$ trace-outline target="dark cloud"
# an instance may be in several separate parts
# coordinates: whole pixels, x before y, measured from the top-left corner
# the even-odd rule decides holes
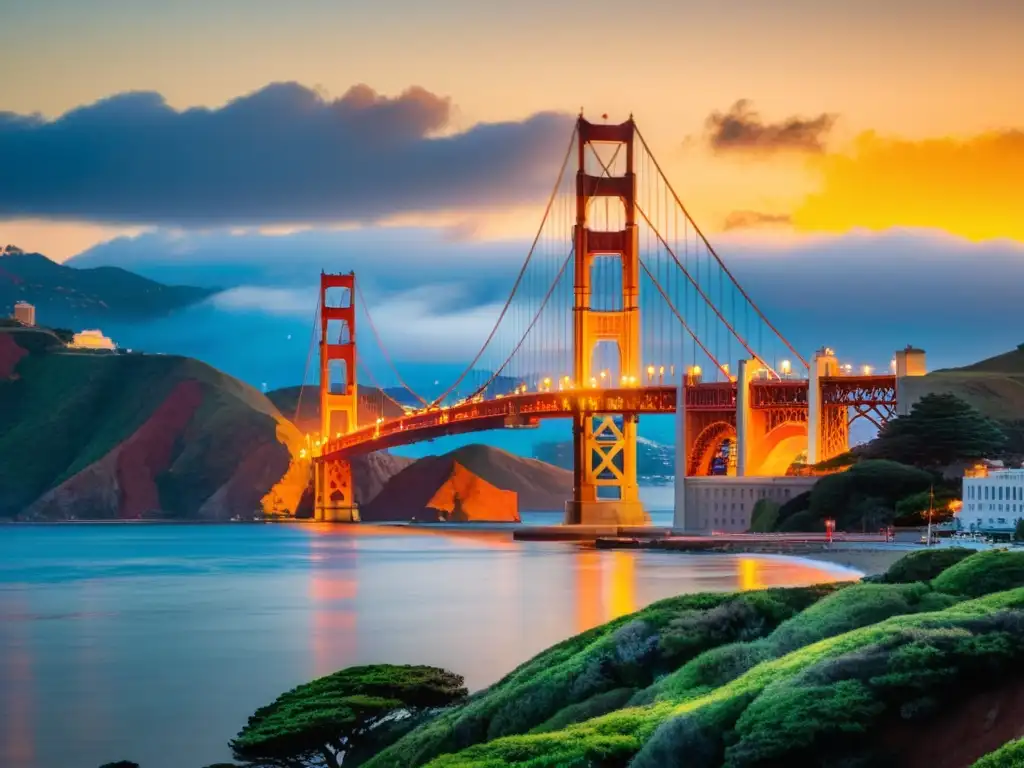
[[[541,199],[550,188],[571,129],[571,117],[543,112],[521,122],[482,124],[458,134],[444,135],[452,109],[449,101],[417,86],[394,98],[383,97],[365,85],[355,86],[339,99],[329,100],[296,83],[273,84],[216,109],[200,108],[176,111],[157,93],[124,93],[69,112],[54,120],[0,112],[0,218],[38,217],[188,226],[375,220],[393,214],[513,203]]]
[[[787,214],[774,214],[756,211],[744,210],[737,210],[729,213],[723,221],[723,230],[728,231],[778,225],[783,225],[791,223],[791,216]]]
[[[714,112],[705,120],[707,140],[715,152],[738,151],[753,151],[767,153],[781,151],[822,152],[828,136],[836,120],[836,116],[824,113],[812,118],[806,118],[794,116],[776,123],[764,122],[748,100],[740,99],[726,113]]]

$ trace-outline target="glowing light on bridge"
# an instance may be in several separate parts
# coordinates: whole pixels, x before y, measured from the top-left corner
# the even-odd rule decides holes
[[[863,375],[867,376],[871,375],[872,371],[872,366],[868,365],[864,365],[862,368]]]
[[[791,361],[787,359],[782,361],[780,365],[780,370],[782,374],[788,376],[791,372]]]

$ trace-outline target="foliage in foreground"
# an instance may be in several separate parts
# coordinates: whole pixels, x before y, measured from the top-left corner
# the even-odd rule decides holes
[[[1007,743],[997,750],[987,755],[975,762],[972,768],[1024,768],[1024,738]]]
[[[942,547],[917,551],[904,556],[890,566],[877,580],[884,583],[899,584],[930,581],[951,566],[976,553],[976,550],[960,547]]]
[[[684,763],[695,768],[828,764],[850,766],[899,765],[905,756],[898,740],[866,739],[863,734],[916,726],[976,691],[1024,683],[1024,554],[1004,552],[965,553],[951,549],[916,553],[895,564],[878,582],[851,585],[684,596],[666,600],[560,643],[528,661],[494,686],[427,718],[403,735],[396,731],[374,741],[374,749],[390,744],[364,763],[358,752],[347,764],[394,768],[427,765],[437,768],[647,768]]]
[[[424,709],[448,706],[466,695],[462,677],[442,669],[425,666],[372,665],[348,668],[305,684],[281,695],[273,703],[256,711],[231,745],[235,758],[254,765],[308,764],[322,762],[329,766],[338,766],[347,755],[368,741],[374,741],[376,729],[389,722]]]

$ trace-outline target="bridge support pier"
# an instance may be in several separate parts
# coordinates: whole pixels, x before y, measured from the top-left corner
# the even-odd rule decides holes
[[[357,506],[354,499],[354,489],[351,464],[343,460],[329,460],[319,459],[314,462],[314,519],[323,522],[359,522],[360,518]]]
[[[927,375],[926,352],[908,345],[905,349],[897,351],[894,356],[895,364],[895,385],[896,403],[895,416],[901,416],[908,415],[917,399],[912,392],[908,391],[908,378]]]
[[[685,365],[679,365],[680,377],[677,391],[676,410],[676,440],[674,490],[674,503],[673,528],[689,530],[686,512],[686,476],[688,464],[686,425],[686,387],[687,375],[685,371]]]
[[[752,449],[754,415],[751,403],[751,394],[750,385],[756,370],[754,360],[744,359],[739,361],[737,376],[736,405],[736,476],[746,476],[750,471],[750,460]]]

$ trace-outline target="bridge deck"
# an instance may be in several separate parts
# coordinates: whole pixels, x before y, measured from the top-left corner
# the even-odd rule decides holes
[[[655,385],[645,387],[605,388],[527,393],[470,401],[447,407],[436,406],[355,430],[327,441],[322,457],[338,459],[456,434],[502,428],[535,426],[540,419],[567,418],[583,413],[670,414],[676,412],[676,386]],[[835,377],[822,380],[823,389],[845,393],[842,397],[836,396],[836,403],[853,405],[866,398],[893,398],[895,379],[892,375],[874,376]],[[736,382],[701,383],[686,387],[687,410],[697,412],[716,412],[734,410],[736,406]],[[807,407],[807,380],[752,381],[752,389],[763,393],[753,401],[753,408],[771,409],[783,401],[790,407]],[[767,396],[771,389],[776,389],[781,398]]]

